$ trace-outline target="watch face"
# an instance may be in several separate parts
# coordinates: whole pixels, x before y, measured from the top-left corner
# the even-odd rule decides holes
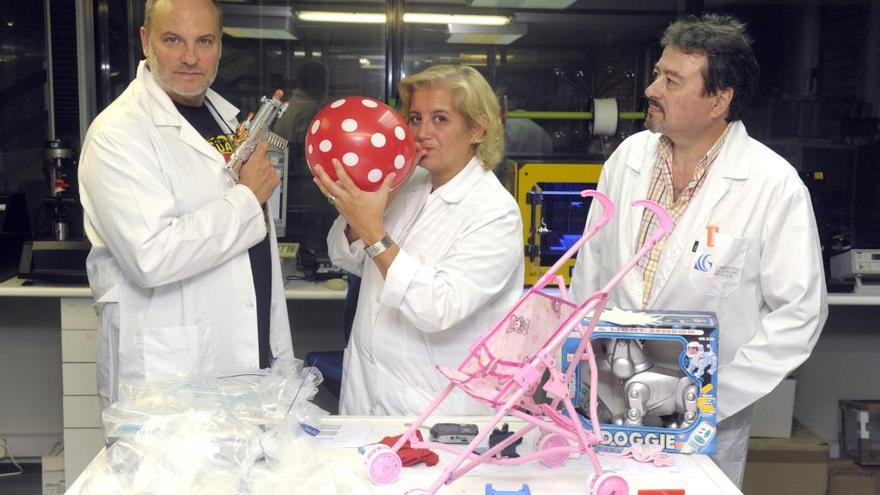
[[[381,240],[365,248],[365,252],[372,258],[376,256],[384,251],[391,246],[393,242],[387,234]]]

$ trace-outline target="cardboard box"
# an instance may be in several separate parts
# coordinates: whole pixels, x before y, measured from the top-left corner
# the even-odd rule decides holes
[[[710,454],[715,452],[718,331],[716,315],[711,312],[685,311],[627,311],[617,309],[604,312],[593,330],[591,341],[596,357],[598,373],[597,386],[599,416],[603,438],[597,449],[618,452],[637,443],[661,445],[666,452]],[[572,397],[584,427],[590,430],[589,405],[590,380],[588,365],[583,361],[578,364],[570,385]],[[581,340],[577,332],[562,345],[562,369],[567,370]],[[634,414],[638,420],[629,420],[630,414]],[[639,418],[640,409],[646,413]]]
[[[743,485],[743,493],[750,495],[772,495],[787,494],[810,495],[826,495],[828,482],[829,448],[827,441],[799,423],[794,421],[790,438],[750,438],[749,449]]]
[[[832,460],[829,465],[828,495],[880,495],[880,468],[872,467],[865,467],[857,465],[850,459]]]
[[[796,380],[792,378],[786,378],[776,388],[767,395],[756,402],[754,406],[750,436],[755,437],[786,438],[791,437],[792,418],[794,407]]]
[[[65,491],[64,458],[64,450],[63,441],[59,440],[42,456],[42,495],[62,495]]]

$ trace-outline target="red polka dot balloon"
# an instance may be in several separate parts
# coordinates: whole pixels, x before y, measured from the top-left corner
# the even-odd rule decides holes
[[[333,180],[337,179],[331,160],[335,158],[343,165],[354,183],[364,191],[378,190],[388,174],[395,172],[392,188],[405,179],[414,163],[415,143],[406,123],[400,115],[387,105],[371,98],[359,96],[350,96],[336,100],[322,108],[317,114],[309,126],[305,141],[306,158],[313,175],[315,167],[321,167]]]

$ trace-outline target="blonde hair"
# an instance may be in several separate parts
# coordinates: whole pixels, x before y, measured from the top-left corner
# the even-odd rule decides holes
[[[428,88],[444,88],[451,92],[456,110],[466,117],[469,129],[479,124],[484,128],[485,132],[476,145],[476,155],[482,160],[485,170],[492,170],[502,161],[504,150],[504,130],[500,115],[500,107],[496,96],[489,84],[479,72],[471,67],[467,66],[437,65],[416,74],[407,77],[400,83],[401,113],[406,116],[409,112],[413,94],[417,89]]]

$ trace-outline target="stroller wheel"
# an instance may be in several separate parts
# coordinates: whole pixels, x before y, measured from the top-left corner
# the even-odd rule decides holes
[[[605,473],[598,477],[594,476],[591,481],[591,487],[588,495],[629,495],[629,488],[628,484],[624,478],[616,474],[610,473]]]
[[[390,448],[384,445],[376,445],[371,448],[365,454],[365,463],[367,476],[372,483],[378,485],[386,485],[396,481],[402,469],[402,464],[399,455]]]
[[[569,446],[569,441],[562,435],[555,433],[542,433],[535,441],[534,448],[534,452],[539,452],[550,448],[565,447]],[[549,467],[557,467],[565,464],[569,457],[569,452],[550,454],[541,458],[541,463]]]
[[[403,494],[406,495],[430,495],[430,492],[426,490],[420,489],[410,489],[412,490],[408,490]]]

